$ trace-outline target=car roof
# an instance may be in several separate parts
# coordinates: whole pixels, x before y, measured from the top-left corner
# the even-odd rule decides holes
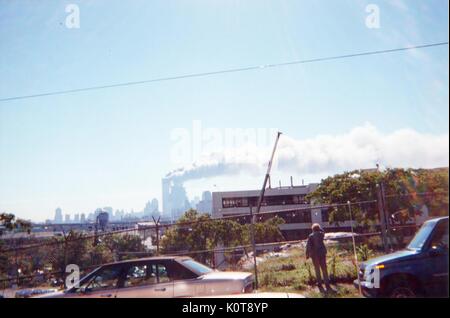
[[[187,256],[154,256],[152,257],[148,257],[131,259],[127,260],[120,261],[102,264],[98,266],[100,267],[111,266],[113,265],[126,264],[138,262],[142,262],[156,260],[174,260],[179,259],[177,260],[182,260],[193,259]]]
[[[450,218],[447,216],[443,216],[445,217],[439,217],[431,219],[425,222],[428,223],[437,223],[444,220],[448,220]]]

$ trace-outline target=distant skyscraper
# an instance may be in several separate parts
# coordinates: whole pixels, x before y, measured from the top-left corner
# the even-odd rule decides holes
[[[210,191],[204,191],[202,194],[202,199],[196,206],[196,210],[200,213],[206,213],[211,214],[212,212],[212,195]]]
[[[65,214],[65,221],[64,219],[65,223],[70,223],[71,221],[70,214]]]
[[[205,201],[212,201],[212,195],[210,191],[204,191],[202,194],[202,200]]]
[[[108,213],[109,220],[112,220],[113,216],[113,208],[111,207],[104,207],[103,210],[104,211]]]
[[[61,208],[58,207],[55,211],[54,223],[62,223],[63,221],[63,217]]]
[[[151,207],[152,213],[158,213],[159,211],[159,203],[157,199],[155,198],[153,199],[152,199],[151,203]]]
[[[163,178],[162,181],[162,212],[163,216],[170,217],[171,217],[172,209],[170,199],[170,194],[171,180],[167,178]]]
[[[79,215],[78,213],[74,215],[74,223],[80,223],[80,213]]]
[[[152,199],[151,201],[147,202],[143,212],[144,212],[144,216],[155,215],[159,214],[159,203],[157,199]]]
[[[86,222],[86,218],[85,213],[81,213],[80,218],[80,223],[85,223]]]
[[[171,212],[173,220],[175,220],[179,218],[183,213],[187,211],[190,207],[189,201],[188,201],[185,189],[181,183],[174,183],[171,188],[170,194],[170,198]]]
[[[124,216],[124,211],[122,210],[116,210],[114,216],[114,220],[117,221],[121,221]]]

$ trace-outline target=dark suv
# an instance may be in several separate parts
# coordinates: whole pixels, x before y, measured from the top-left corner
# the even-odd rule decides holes
[[[405,249],[394,253],[371,259],[361,264],[359,272],[359,280],[355,280],[354,285],[359,289],[359,282],[364,295],[370,297],[390,297],[394,298],[415,297],[448,297],[448,254],[449,226],[448,217],[443,217],[430,220],[424,223],[413,239]]]

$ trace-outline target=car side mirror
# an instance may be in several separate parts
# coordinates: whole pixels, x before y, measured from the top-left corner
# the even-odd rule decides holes
[[[79,289],[80,293],[85,294],[90,292],[90,289],[86,287],[82,287]]]

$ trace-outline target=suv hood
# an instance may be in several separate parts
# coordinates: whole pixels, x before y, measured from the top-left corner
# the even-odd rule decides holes
[[[406,250],[401,250],[396,252],[384,255],[374,258],[368,260],[362,263],[363,267],[370,266],[374,266],[380,264],[384,264],[396,261],[404,260],[413,257],[419,253],[417,252],[412,250],[408,250],[404,249]]]
[[[251,273],[241,272],[213,272],[205,274],[202,277],[203,280],[220,280],[224,279],[229,280],[244,280],[248,278],[253,275]]]

